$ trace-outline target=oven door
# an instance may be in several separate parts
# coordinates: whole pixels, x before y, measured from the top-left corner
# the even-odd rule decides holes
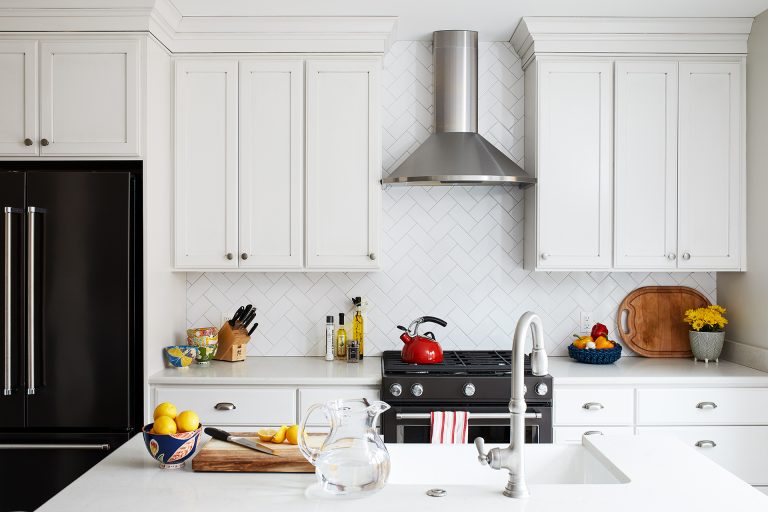
[[[430,443],[430,435],[431,429],[430,412],[437,411],[467,410],[459,406],[419,404],[420,405],[395,405],[382,415],[382,434],[386,443]],[[476,437],[483,437],[487,444],[510,443],[510,416],[508,405],[471,406],[468,430],[468,439],[471,443]],[[552,443],[552,429],[551,406],[547,405],[529,405],[525,422],[525,443]]]

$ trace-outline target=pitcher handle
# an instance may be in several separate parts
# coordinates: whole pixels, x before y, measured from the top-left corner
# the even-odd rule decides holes
[[[325,408],[325,404],[318,404],[320,403],[310,406],[301,422],[299,429],[298,447],[303,456],[313,465],[315,465],[319,454],[319,450],[310,447],[307,441],[307,434],[305,430],[306,424],[313,412],[318,409]]]

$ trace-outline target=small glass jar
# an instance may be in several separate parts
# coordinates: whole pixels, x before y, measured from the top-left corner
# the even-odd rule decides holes
[[[347,340],[347,363],[360,363],[360,357],[359,340]]]

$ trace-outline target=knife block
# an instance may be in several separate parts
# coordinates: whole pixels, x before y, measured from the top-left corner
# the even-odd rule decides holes
[[[244,361],[246,357],[246,346],[250,339],[246,330],[240,322],[236,322],[235,327],[231,327],[229,322],[225,322],[219,331],[217,352],[214,358],[216,360],[232,362]]]

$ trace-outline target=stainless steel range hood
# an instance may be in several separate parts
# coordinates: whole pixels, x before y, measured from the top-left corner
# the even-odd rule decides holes
[[[388,177],[381,181],[385,184],[418,185],[510,185],[526,187],[535,183],[536,179],[532,177],[484,138],[477,133],[477,79],[478,35],[476,31],[451,30],[433,32],[433,59],[435,90],[435,132]]]

